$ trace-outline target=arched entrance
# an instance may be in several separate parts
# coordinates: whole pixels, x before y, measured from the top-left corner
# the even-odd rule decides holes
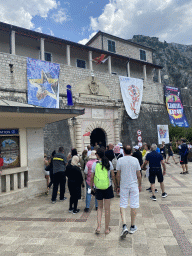
[[[91,145],[95,146],[96,141],[98,143],[96,144],[106,147],[106,136],[104,131],[100,128],[97,128],[93,130],[90,137],[90,141]]]

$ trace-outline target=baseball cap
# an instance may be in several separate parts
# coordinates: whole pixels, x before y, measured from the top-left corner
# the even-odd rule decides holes
[[[139,148],[139,146],[137,145],[133,147],[134,149],[138,150]]]
[[[123,145],[120,141],[117,145],[121,148],[123,148]]]

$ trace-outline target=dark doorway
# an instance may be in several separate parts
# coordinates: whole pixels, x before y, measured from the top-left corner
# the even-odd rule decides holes
[[[106,138],[105,134],[103,130],[99,128],[96,128],[96,130],[95,128],[91,134],[90,138],[91,142],[91,145],[95,146],[96,141],[99,146],[100,144],[105,147],[106,147]]]

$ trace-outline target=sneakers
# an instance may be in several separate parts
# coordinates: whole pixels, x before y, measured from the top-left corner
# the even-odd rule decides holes
[[[68,198],[64,197],[63,199],[60,199],[60,202],[64,201]]]
[[[75,208],[69,208],[69,213],[71,213],[74,209]]]
[[[55,201],[51,201],[52,204],[55,204],[57,202]]]
[[[135,224],[134,227],[130,227],[130,230],[128,232],[131,234],[135,233],[137,230],[137,226]]]
[[[85,212],[89,212],[89,208],[85,208],[84,211]]]
[[[73,210],[73,214],[76,214],[80,212],[80,209],[76,209],[78,210]]]
[[[125,238],[126,236],[129,232],[126,225],[124,225],[122,231],[120,235],[121,238]]]
[[[163,193],[162,194],[162,198],[166,198],[167,197],[167,193],[165,192]]]
[[[158,193],[158,191],[159,190],[155,189],[155,193]],[[150,190],[148,191],[152,193],[152,190]]]
[[[146,190],[150,191],[151,189],[151,187],[147,188]]]
[[[154,195],[150,197],[151,200],[156,201],[156,197]]]

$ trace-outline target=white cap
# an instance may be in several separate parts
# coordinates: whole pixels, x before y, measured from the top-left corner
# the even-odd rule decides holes
[[[137,145],[133,147],[134,149],[138,150],[139,148],[139,146]]]
[[[116,145],[120,146],[120,148],[123,148],[123,144],[120,142]]]

